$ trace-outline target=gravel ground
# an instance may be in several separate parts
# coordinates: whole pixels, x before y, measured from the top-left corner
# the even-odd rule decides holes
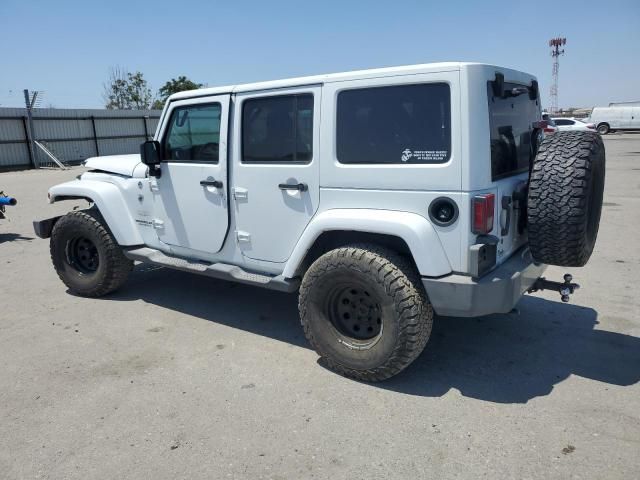
[[[163,269],[138,266],[123,291],[97,301],[69,295],[51,267],[47,241],[34,238],[30,221],[68,210],[74,203],[46,204],[47,187],[75,176],[79,170],[0,173],[0,188],[19,198],[19,206],[9,209],[10,221],[0,222],[0,365],[0,477],[9,479],[36,478],[68,479],[329,478],[367,479],[452,478],[630,479],[640,478],[640,298],[636,289],[640,279],[640,135],[625,134],[605,136],[608,160],[605,204],[596,252],[587,267],[571,271],[582,287],[568,304],[561,304],[556,293],[544,293],[522,299],[518,314],[488,316],[476,319],[438,318],[426,351],[407,371],[388,382],[372,385],[353,382],[324,369],[306,343],[297,317],[297,297]],[[546,277],[560,279],[565,270],[552,268]]]

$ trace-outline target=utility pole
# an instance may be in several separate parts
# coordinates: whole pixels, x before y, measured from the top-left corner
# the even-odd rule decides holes
[[[35,155],[34,140],[34,131],[32,111],[36,101],[38,95],[38,91],[33,92],[33,99],[30,95],[28,89],[24,89],[24,96],[27,113],[28,126],[27,133],[27,142],[31,157],[33,159],[34,167],[37,168],[39,167],[39,163]]]
[[[549,40],[549,47],[551,47],[551,55],[553,59],[552,78],[552,84],[550,88],[550,104],[549,109],[550,113],[558,113],[558,84],[559,62],[559,56],[564,54],[564,49],[562,48],[566,43],[566,38],[562,37],[557,37]]]

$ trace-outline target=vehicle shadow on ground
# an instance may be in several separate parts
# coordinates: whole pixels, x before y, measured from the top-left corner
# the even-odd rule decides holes
[[[30,241],[34,239],[33,237],[28,237],[21,234],[15,233],[0,233],[0,244],[5,242],[14,241]]]
[[[519,304],[520,314],[494,315],[473,319],[445,317],[436,318],[430,341],[422,355],[406,370],[392,379],[371,386],[417,396],[440,397],[452,389],[458,389],[464,396],[499,403],[524,403],[536,397],[548,395],[556,385],[573,374],[616,386],[630,386],[640,381],[640,338],[594,328],[598,325],[597,312],[593,309],[527,295]],[[156,267],[138,265],[125,288],[105,299],[123,301],[140,299],[152,304],[309,349],[300,324],[297,309],[297,296]]]
[[[619,333],[596,329],[598,313],[593,309],[526,295],[518,304],[520,314],[494,315],[473,319],[436,317],[430,341],[422,355],[403,373],[381,384],[382,388],[414,395],[436,397],[443,395],[453,388],[459,390],[463,396],[499,403],[524,403],[536,397],[548,395],[556,385],[573,374],[612,385],[627,386],[640,382],[640,338]]]
[[[232,282],[214,279],[198,275],[150,265],[137,264],[127,283],[118,291],[104,298],[106,300],[139,300],[199,318],[291,344],[301,347],[310,348],[305,338],[299,320],[297,306],[297,295],[284,293]]]

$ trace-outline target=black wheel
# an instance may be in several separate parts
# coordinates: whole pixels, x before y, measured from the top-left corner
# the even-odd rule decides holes
[[[299,306],[301,321],[307,338],[328,367],[346,376],[364,381],[380,381],[397,374],[409,365],[423,350],[427,342],[432,328],[433,310],[427,299],[418,274],[409,262],[393,251],[374,245],[363,244],[344,247],[328,252],[317,259],[306,272],[300,288]]]
[[[124,256],[121,249],[106,226],[99,212],[95,209],[71,212],[59,219],[56,223],[52,231],[50,243],[50,251],[53,264],[58,275],[65,285],[73,292],[80,295],[90,297],[97,297],[105,295],[118,289],[126,280],[133,266],[133,262]]]
[[[602,135],[605,135],[609,133],[610,131],[610,126],[606,123],[602,123],[597,126],[597,132]]]
[[[605,175],[605,150],[601,137],[593,132],[559,132],[544,139],[535,158],[530,178],[527,209],[530,248],[533,258],[541,263],[569,267],[585,266],[593,251],[598,231],[602,205]]]

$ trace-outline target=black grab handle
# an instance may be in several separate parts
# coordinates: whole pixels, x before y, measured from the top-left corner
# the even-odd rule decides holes
[[[297,191],[303,192],[308,190],[308,188],[307,184],[303,183],[293,184],[286,184],[282,183],[277,186],[282,190],[299,190]]]
[[[506,215],[505,226],[501,228],[501,236],[505,236],[508,235],[510,229],[511,215],[511,210],[512,198],[509,196],[503,196],[502,199],[501,204],[503,210],[506,210]]]
[[[213,180],[202,180],[199,182],[201,186],[205,186],[209,187],[210,186],[217,188],[222,188],[223,184],[221,181]]]

